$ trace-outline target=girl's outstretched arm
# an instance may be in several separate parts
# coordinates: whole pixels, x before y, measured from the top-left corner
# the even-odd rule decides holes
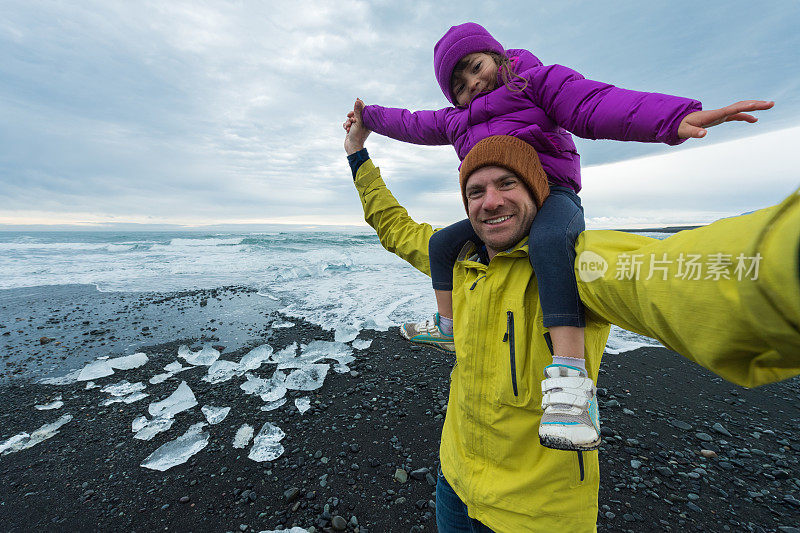
[[[719,109],[693,112],[683,118],[678,129],[678,135],[681,139],[692,138],[701,138],[705,136],[708,128],[729,121],[745,121],[751,123],[757,122],[757,118],[745,112],[756,111],[771,109],[774,105],[773,101],[748,100],[738,102]]]
[[[400,141],[424,145],[442,145],[453,144],[446,130],[446,117],[455,108],[446,108],[435,111],[420,111],[412,112],[406,109],[392,108],[387,108],[375,105],[370,105],[363,108],[363,119],[365,127],[377,133]],[[347,121],[344,128],[347,129]]]

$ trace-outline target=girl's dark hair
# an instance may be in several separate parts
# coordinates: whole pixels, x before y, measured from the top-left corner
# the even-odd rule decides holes
[[[500,72],[503,85],[507,85],[511,91],[516,92],[523,91],[527,86],[527,80],[512,70],[510,60],[504,55],[488,51],[484,52],[493,59]],[[456,76],[460,75],[467,67],[469,63],[464,57],[455,66],[451,75],[451,86],[455,80]]]

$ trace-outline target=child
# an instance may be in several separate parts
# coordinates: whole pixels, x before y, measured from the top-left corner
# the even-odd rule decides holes
[[[550,331],[554,362],[545,368],[543,414],[539,434],[543,446],[571,450],[590,450],[599,447],[600,437],[594,385],[587,376],[584,355],[584,313],[574,273],[575,239],[584,229],[583,209],[577,194],[581,189],[579,156],[568,130],[582,137],[679,144],[688,137],[704,137],[704,128],[734,119],[755,122],[755,118],[740,111],[772,108],[772,102],[741,102],[720,110],[702,111],[699,101],[660,94],[623,90],[608,84],[587,80],[575,71],[559,65],[544,66],[530,51],[516,49],[506,50],[483,27],[473,22],[451,27],[434,48],[435,76],[444,94],[455,107],[411,113],[407,110],[365,106],[361,115],[366,128],[405,142],[433,145],[453,144],[461,160],[478,141],[490,135],[513,135],[534,146],[550,183],[550,194],[534,218],[529,237],[529,257],[538,281],[544,326]],[[478,241],[467,219],[435,233],[429,244],[431,274],[438,310],[432,321],[403,324],[399,332],[413,342],[431,345],[441,350],[454,352],[452,313],[452,270],[458,254],[467,241]],[[352,111],[344,125],[347,131],[355,119]]]

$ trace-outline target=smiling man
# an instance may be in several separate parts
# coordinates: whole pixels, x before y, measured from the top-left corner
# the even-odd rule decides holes
[[[535,149],[514,137],[498,136],[485,139],[476,145],[463,161],[460,177],[463,200],[471,223],[484,246],[465,245],[454,271],[453,301],[457,362],[452,373],[448,407],[440,447],[441,469],[436,487],[438,531],[591,531],[595,527],[599,481],[598,452],[569,452],[545,448],[540,444],[538,430],[542,417],[541,375],[552,360],[538,298],[538,287],[527,255],[527,238],[533,219],[550,191]],[[428,224],[415,224],[386,188],[363,146],[369,132],[358,121],[347,136],[345,147],[368,222],[376,229],[383,245],[424,271],[428,269],[427,242],[433,232]],[[599,362],[610,329],[607,323],[594,321],[586,326],[587,374],[596,381]],[[574,396],[568,402],[594,402],[594,390],[587,375],[570,377],[582,383],[561,383]]]
[[[593,395],[581,397],[587,377],[595,381],[611,323],[648,336],[732,382],[751,387],[800,375],[800,190],[782,204],[675,235],[664,241],[613,231],[585,231],[576,243],[578,290],[587,308],[585,347],[587,376],[555,376],[558,386],[543,396],[540,378],[553,360],[538,295],[538,284],[528,258],[528,229],[549,189],[534,149],[522,141],[508,137],[490,137],[478,143],[463,160],[460,177],[463,199],[470,221],[484,245],[465,244],[453,269],[454,342],[456,354],[440,448],[440,470],[436,490],[437,525],[441,533],[457,531],[495,532],[595,531],[598,507],[599,471],[597,450],[570,452],[542,447],[538,431],[545,406],[593,402]],[[375,230],[383,246],[429,275],[428,243],[434,232],[430,225],[415,222],[391,194],[363,146],[370,131],[363,126],[357,104],[353,123],[344,143],[366,220]],[[739,258],[758,268],[723,276],[689,277],[677,270],[639,276],[628,272],[632,257],[665,259],[686,255]],[[587,411],[593,424],[598,422],[593,404]],[[699,323],[704,326],[704,335],[694,334]],[[592,270],[584,274],[584,261]]]

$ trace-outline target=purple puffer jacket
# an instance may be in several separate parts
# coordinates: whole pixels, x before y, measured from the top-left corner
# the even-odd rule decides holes
[[[560,65],[543,66],[540,60],[527,50],[511,49],[505,52],[508,57],[517,58],[513,63],[515,72],[527,80],[527,86],[523,91],[515,92],[504,86],[478,96],[466,106],[450,107],[434,111],[411,111],[372,105],[365,107],[363,117],[366,126],[377,133],[405,142],[428,145],[453,145],[461,161],[473,146],[483,138],[494,135],[512,135],[529,143],[536,149],[551,184],[566,186],[577,192],[581,189],[580,158],[569,131],[583,138],[666,143],[674,146],[683,141],[677,137],[678,125],[687,114],[703,109],[699,101],[661,94],[625,90],[609,84],[588,80],[575,71]]]

